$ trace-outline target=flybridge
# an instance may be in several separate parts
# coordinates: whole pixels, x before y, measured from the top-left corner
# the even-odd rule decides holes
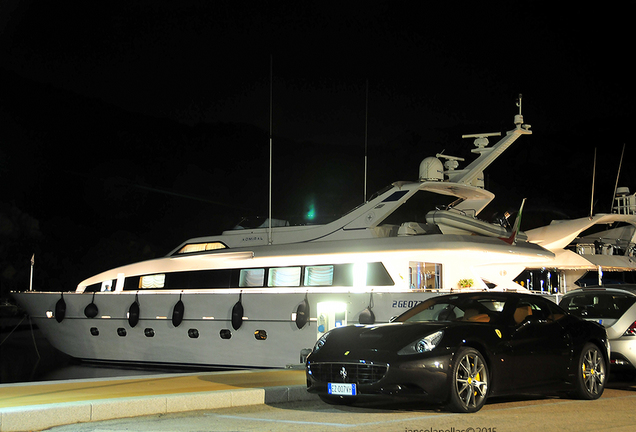
[[[217,241],[230,248],[261,246],[261,245],[393,237],[404,235],[440,233],[440,229],[428,221],[427,213],[435,211],[452,211],[457,214],[452,218],[475,218],[495,196],[484,188],[483,171],[522,135],[531,135],[530,125],[524,124],[521,112],[521,94],[518,100],[519,111],[514,118],[515,127],[490,148],[488,138],[502,133],[482,133],[462,136],[466,138],[474,138],[475,148],[471,151],[479,156],[464,169],[457,169],[463,158],[438,153],[436,157],[425,158],[420,165],[419,182],[395,182],[388,188],[339,219],[325,225],[295,226],[277,226],[272,229],[271,241],[267,241],[269,228],[264,225],[258,228],[224,231],[221,236],[205,237],[189,240],[174,251],[184,248],[190,243],[203,244]],[[492,230],[490,226],[482,226],[475,231],[471,226],[476,226],[474,221],[466,219],[467,224],[458,232],[508,237],[509,233],[499,227],[489,234]],[[414,199],[418,202],[417,209],[403,209],[407,203]],[[484,223],[477,220],[477,226]],[[446,160],[443,165],[439,158]]]

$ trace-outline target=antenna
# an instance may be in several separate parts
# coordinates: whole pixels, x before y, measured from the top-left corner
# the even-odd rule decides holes
[[[502,132],[493,132],[495,133],[468,134],[462,135],[462,138],[475,138],[474,143],[476,148],[470,151],[474,153],[479,153],[480,150],[486,148],[489,143],[488,137],[495,136],[500,136]]]
[[[514,118],[515,128],[509,132],[492,147],[486,147],[488,143],[488,137],[501,134],[499,132],[482,134],[463,135],[464,138],[475,138],[475,143],[476,147],[471,152],[479,154],[479,157],[472,162],[464,169],[447,173],[450,181],[466,184],[472,184],[490,164],[514,142],[522,135],[531,134],[530,125],[524,124],[521,114],[516,114]],[[520,109],[520,97],[516,102]]]
[[[595,188],[595,181],[596,161],[596,154],[597,150],[595,146],[594,153],[593,173],[592,182],[592,191],[591,195],[590,212],[589,217],[591,218],[593,215],[594,194]]]
[[[612,213],[613,206],[617,191],[620,173],[621,171],[622,164],[624,153],[625,148],[625,144],[624,142],[623,146],[620,160],[616,179],[613,197],[612,198],[612,202],[610,206],[610,213]]]
[[[34,262],[34,258],[35,254],[33,254],[30,262],[31,266],[30,273],[30,280],[29,291],[32,291],[33,289],[33,280]]]
[[[364,158],[364,191],[363,202],[367,202],[367,178],[368,156],[367,150],[368,148],[368,78],[366,81],[366,87],[365,110],[365,140],[364,145],[365,143]]]
[[[443,154],[444,149],[442,152],[435,155],[438,159],[441,158],[446,159],[446,162],[444,164],[448,171],[452,171],[459,167],[459,161],[464,161],[465,159],[464,158],[447,155]]]
[[[521,126],[523,125],[522,104],[522,94],[520,93],[517,98],[516,105],[517,106],[519,107],[519,111],[518,115],[515,116],[515,125]],[[530,127],[529,124],[528,127]]]
[[[272,130],[273,128],[272,115],[273,107],[272,109],[273,87],[273,55],[270,54],[270,90],[269,119],[269,198],[268,231],[268,245],[272,245],[272,172],[273,150],[273,134]]]

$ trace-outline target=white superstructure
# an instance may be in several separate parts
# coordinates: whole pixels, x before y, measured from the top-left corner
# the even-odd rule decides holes
[[[466,136],[475,139],[477,158],[463,169],[457,169],[462,159],[442,154],[422,161],[418,182],[397,182],[336,221],[323,225],[292,227],[279,222],[259,228],[226,231],[220,235],[191,239],[180,245],[167,256],[106,271],[81,282],[74,292],[24,292],[12,293],[55,347],[76,358],[96,361],[241,367],[281,367],[300,362],[321,334],[333,327],[350,323],[385,322],[437,292],[464,289],[524,289],[512,281],[529,264],[549,261],[555,254],[540,246],[526,241],[527,235],[476,219],[494,195],[483,188],[483,171],[520,136],[531,134],[520,113],[515,116],[515,127],[489,148],[488,137],[500,134],[481,134]]]

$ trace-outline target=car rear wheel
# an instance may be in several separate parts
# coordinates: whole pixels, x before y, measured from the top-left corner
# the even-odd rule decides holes
[[[448,405],[448,409],[454,412],[465,413],[475,412],[481,409],[485,402],[488,394],[489,376],[488,368],[483,357],[480,352],[472,348],[462,348],[457,354],[452,370],[450,398]]]
[[[590,400],[599,398],[603,393],[607,377],[607,365],[606,360],[601,351],[596,345],[589,343],[584,346],[580,355],[578,365],[576,372],[576,379],[574,395],[577,398]]]

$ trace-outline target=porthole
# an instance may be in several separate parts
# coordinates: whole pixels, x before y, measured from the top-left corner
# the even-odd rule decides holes
[[[266,340],[267,338],[267,332],[264,330],[256,330],[254,333],[255,339],[258,340]]]
[[[125,337],[127,334],[127,332],[125,328],[118,328],[117,330],[117,334],[121,337]]]
[[[232,334],[230,330],[228,329],[222,329],[220,332],[220,337],[223,339],[230,339],[232,336]]]
[[[146,337],[153,337],[155,336],[155,332],[154,329],[150,328],[146,328],[145,330],[144,328],[144,333]]]
[[[188,336],[191,338],[197,338],[199,337],[199,333],[198,329],[190,328],[192,329],[188,329]]]
[[[99,334],[99,329],[96,327],[91,327],[90,330],[91,335],[96,336],[100,335]]]

